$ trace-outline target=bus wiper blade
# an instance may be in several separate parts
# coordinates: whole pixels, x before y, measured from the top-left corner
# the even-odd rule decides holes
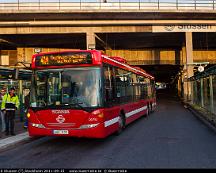
[[[73,105],[77,106],[83,110],[87,112],[89,112],[89,110],[79,104],[84,104],[81,102],[77,103],[63,104],[66,106],[75,106]]]

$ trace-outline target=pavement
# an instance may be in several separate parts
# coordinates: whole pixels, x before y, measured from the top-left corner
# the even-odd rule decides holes
[[[216,126],[215,122],[209,119],[208,120],[209,114],[210,113],[203,108],[198,108],[200,109],[195,108],[193,104],[187,102],[183,102],[184,106],[185,104],[185,108],[186,108],[197,118],[205,124],[208,128],[212,130],[216,133]]]
[[[24,122],[21,122],[19,118],[20,117],[16,117],[15,122],[15,134],[17,135],[13,136],[9,135],[10,136],[6,136],[4,132],[0,132],[0,151],[5,149],[7,148],[23,142],[28,141],[32,139],[32,137],[29,137],[28,132],[28,130],[23,127]],[[188,109],[199,119],[206,125],[211,129],[215,131],[216,133],[216,127],[214,126],[205,119],[203,117],[202,113],[194,109],[193,107],[186,103],[184,103],[187,108]]]
[[[0,150],[4,149],[11,146],[16,145],[18,143],[29,140],[30,139],[31,139],[28,134],[28,130],[23,127],[24,122],[21,122],[19,118],[16,118],[15,121],[15,134],[17,135],[13,136],[10,136],[12,135],[7,136],[6,137],[5,132],[0,132]]]

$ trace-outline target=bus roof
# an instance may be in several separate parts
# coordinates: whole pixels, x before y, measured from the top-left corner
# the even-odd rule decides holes
[[[144,76],[154,80],[154,77],[149,74],[142,69],[138,67],[134,67],[126,63],[128,62],[123,58],[118,56],[116,56],[115,57],[104,55],[101,51],[97,50],[66,50],[68,51],[52,52],[47,52],[36,54],[33,55],[32,60],[32,68],[44,69],[45,68],[60,68],[74,67],[78,65],[81,66],[98,65],[102,65],[103,62],[106,63],[131,71],[137,74],[144,75]],[[66,63],[68,64],[53,65],[46,64],[46,65],[39,66],[36,64],[37,60],[36,61],[37,57],[45,57],[51,55],[55,55],[66,54],[68,53],[75,53],[79,54],[82,53],[86,54],[90,53],[92,56],[92,61],[91,63],[71,64]]]
[[[144,76],[149,78],[153,80],[154,80],[154,77],[149,74],[144,70],[138,67],[134,67],[126,63],[126,59],[125,62],[123,58],[121,60],[120,57],[119,56],[117,60],[115,56],[114,58],[110,56],[110,57],[106,55],[102,55],[103,61],[103,62],[111,64],[124,69],[127,70],[133,71],[133,72],[137,74],[144,75]],[[120,60],[118,60],[119,58]]]

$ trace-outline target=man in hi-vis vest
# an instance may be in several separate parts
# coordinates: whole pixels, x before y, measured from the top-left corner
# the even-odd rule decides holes
[[[9,91],[9,93],[6,93],[3,97],[2,102],[1,109],[5,114],[6,130],[6,134],[8,137],[9,133],[9,129],[11,135],[15,135],[14,131],[14,127],[15,111],[18,109],[19,105],[19,101],[18,97],[15,93],[15,88],[11,88]]]

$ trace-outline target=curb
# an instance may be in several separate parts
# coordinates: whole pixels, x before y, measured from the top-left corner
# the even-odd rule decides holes
[[[22,142],[28,141],[32,138],[30,136],[29,138],[28,132],[24,132],[24,133],[19,134],[15,136],[13,136],[0,140],[0,151],[12,146],[13,146]]]
[[[184,103],[185,106],[186,104],[186,109],[188,109],[195,117],[201,121],[207,126],[209,127],[207,128],[209,128],[216,133],[216,127],[210,122],[206,119],[204,118],[204,114],[193,108],[188,103]]]

